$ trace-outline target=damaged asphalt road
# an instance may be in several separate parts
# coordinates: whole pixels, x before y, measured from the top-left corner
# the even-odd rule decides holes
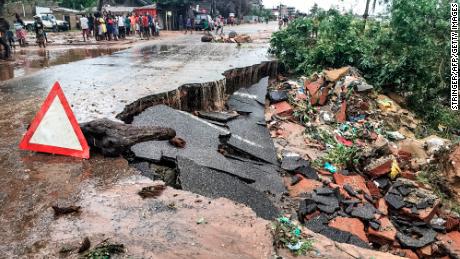
[[[138,126],[154,126],[174,128],[178,137],[183,137],[188,144],[182,149],[176,148],[164,141],[149,141],[134,145],[131,149],[136,159],[159,163],[166,161],[176,163],[178,170],[178,182],[183,189],[192,191],[210,197],[225,197],[248,205],[260,216],[267,219],[272,219],[277,216],[278,212],[274,205],[285,191],[273,143],[266,127],[259,123],[264,120],[264,106],[260,101],[265,99],[268,83],[268,78],[264,78],[258,83],[246,89],[241,89],[233,94],[229,99],[228,106],[230,110],[240,112],[239,116],[227,119],[227,127],[220,127],[191,114],[162,105],[153,106],[134,118],[133,125]],[[206,178],[196,172],[199,182],[189,175],[194,171],[186,166],[196,168],[214,176]],[[241,113],[238,105],[233,102],[235,96],[244,103],[247,112]],[[227,186],[227,188],[217,188],[212,186]],[[182,172],[187,172],[187,176],[183,175]],[[217,121],[223,121],[218,116]],[[181,156],[182,164],[178,162]],[[265,198],[257,202],[260,197]],[[244,195],[237,190],[241,189]],[[206,119],[212,119],[211,115]]]

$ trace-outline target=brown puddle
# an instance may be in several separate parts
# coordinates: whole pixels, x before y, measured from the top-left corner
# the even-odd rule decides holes
[[[4,62],[0,64],[0,81],[5,81],[14,78],[29,75],[42,69],[58,65],[65,64],[72,62],[111,54],[126,48],[102,48],[78,48],[64,49],[30,50],[20,49],[15,51],[13,55],[15,61],[9,62]]]

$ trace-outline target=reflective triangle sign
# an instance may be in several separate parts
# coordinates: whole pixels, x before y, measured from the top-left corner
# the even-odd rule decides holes
[[[62,90],[58,82],[56,82],[45,101],[33,120],[28,130],[22,140],[19,146],[21,149],[26,150],[63,155],[89,159],[89,148],[85,138]]]

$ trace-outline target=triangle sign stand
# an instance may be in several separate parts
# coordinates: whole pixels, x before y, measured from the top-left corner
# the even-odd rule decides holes
[[[77,121],[65,96],[58,82],[56,82],[50,92],[45,101],[36,115],[19,145],[19,149],[40,152],[70,156],[87,159],[89,158],[89,147]]]

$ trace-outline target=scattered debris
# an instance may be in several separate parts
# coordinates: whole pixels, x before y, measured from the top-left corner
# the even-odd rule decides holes
[[[105,258],[109,258],[113,255],[121,254],[125,252],[125,248],[123,244],[114,244],[110,243],[106,240],[105,240],[94,248],[84,255],[84,257],[90,259]]]
[[[186,141],[181,138],[177,137],[175,137],[171,139],[170,138],[169,143],[172,145],[177,148],[185,148],[186,144]]]
[[[54,211],[54,215],[57,216],[70,214],[75,213],[79,213],[81,209],[81,206],[74,206],[64,207],[60,207],[56,205],[57,206],[52,206],[52,207]]]
[[[160,185],[156,185],[142,188],[142,190],[137,193],[144,199],[147,198],[156,198],[160,196],[166,188],[166,186],[162,184],[158,184]]]
[[[78,253],[82,253],[88,250],[89,248],[90,250],[91,243],[88,237],[85,237],[79,249],[78,248]]]
[[[303,233],[300,227],[285,217],[280,217],[282,218],[278,218],[272,226],[272,233],[274,237],[274,243],[275,249],[286,248],[290,250],[293,254],[298,256],[303,255],[307,255],[307,253],[313,249],[314,240],[309,237]]]
[[[446,197],[458,197],[445,182],[457,183],[460,178],[460,148],[453,148],[450,157],[445,155],[452,145],[450,141],[434,136],[423,139],[415,139],[416,130],[420,121],[409,111],[402,108],[388,96],[376,94],[355,68],[345,67],[314,74],[302,83],[286,85],[287,79],[272,82],[270,89],[267,121],[281,161],[281,166],[288,175],[285,182],[291,197],[299,200],[297,210],[298,220],[312,231],[322,234],[335,241],[389,252],[401,256],[412,256],[423,258],[459,255],[450,242],[459,235],[460,216],[449,211],[449,201],[446,207],[440,205]],[[439,177],[439,173],[433,174],[433,167],[447,175],[445,180],[433,179]],[[435,238],[442,234],[444,239],[441,250]],[[437,184],[431,187],[427,184],[433,181]]]

